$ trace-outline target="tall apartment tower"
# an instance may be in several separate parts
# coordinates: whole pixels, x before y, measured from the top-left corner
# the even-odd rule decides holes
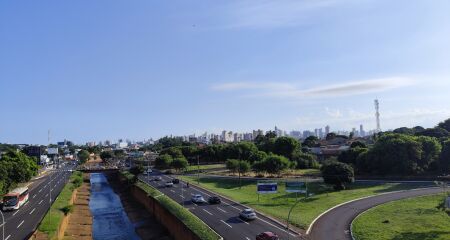
[[[379,104],[378,98],[374,100],[375,109],[376,125],[376,133],[381,132],[380,121]]]

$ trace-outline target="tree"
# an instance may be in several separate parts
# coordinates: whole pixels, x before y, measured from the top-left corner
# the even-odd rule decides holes
[[[358,147],[363,148],[367,148],[367,146],[364,142],[358,141],[356,141],[352,143],[350,147],[350,148],[354,148]]]
[[[166,154],[162,154],[164,155],[159,155],[155,160],[155,167],[159,169],[166,169],[170,167],[173,160],[173,159],[170,155]]]
[[[167,154],[171,156],[173,158],[179,158],[184,157],[184,156],[180,148],[181,147],[171,147],[169,148],[163,149],[160,154]]]
[[[361,157],[358,157],[357,164],[357,170],[369,173],[383,175],[407,175],[421,172],[419,165],[423,152],[421,143],[418,142],[416,137],[402,134],[396,134],[391,133],[387,134],[383,134],[369,151]]]
[[[315,136],[310,136],[306,138],[302,144],[303,145],[304,145],[310,148],[315,147],[318,143],[319,139]]]
[[[172,169],[173,168],[178,172],[180,172],[180,170],[185,169],[186,169],[188,165],[189,165],[187,160],[183,157],[181,158],[177,158],[173,159],[173,160],[170,165],[171,165]]]
[[[300,142],[295,139],[291,137],[278,137],[280,138],[276,138],[273,151],[275,154],[283,156],[287,158],[292,158],[292,154],[300,149]]]
[[[434,127],[436,128],[429,128],[422,131],[416,134],[418,136],[426,136],[438,138],[446,138],[450,137],[450,134],[446,129],[438,127]]]
[[[267,157],[267,154],[263,151],[255,151],[257,152],[252,152],[249,158],[250,163],[252,163],[262,161]]]
[[[283,171],[287,169],[290,165],[290,163],[288,159],[286,157],[272,154],[269,154],[264,161],[265,170],[270,174],[278,174]]]
[[[410,128],[404,127],[400,127],[402,128],[398,128],[393,131],[395,133],[402,134],[413,135],[415,134],[415,130]]]
[[[253,171],[257,174],[261,174],[267,171],[265,170],[267,169],[265,165],[265,161],[261,160],[263,161],[257,161],[253,163],[251,168],[252,168]]]
[[[19,151],[12,149],[7,149],[0,159],[0,195],[5,193],[13,186],[18,183],[25,182],[29,181],[31,178],[37,174],[38,168],[35,158],[30,157],[23,153]]]
[[[114,153],[111,151],[102,151],[100,154],[100,158],[103,160],[108,160],[114,157]]]
[[[319,164],[316,159],[316,156],[315,156],[311,154],[305,153],[298,151],[296,151],[293,155],[291,160],[297,164],[294,166],[298,169],[302,169],[317,168],[319,167]]]
[[[89,158],[90,154],[89,152],[85,150],[82,150],[78,152],[78,158],[81,164],[82,162],[82,164],[85,163]]]
[[[120,149],[117,149],[116,151],[115,149],[113,153],[116,158],[124,158],[126,155],[125,151]]]
[[[330,162],[326,162],[321,168],[321,172],[325,183],[335,185],[338,189],[342,189],[343,184],[347,183],[351,183],[354,182],[354,172],[353,168],[349,165],[344,163],[332,161]]]
[[[340,162],[352,165],[352,166],[356,166],[357,160],[360,154],[361,154],[368,151],[368,149],[367,148],[363,148],[358,147],[354,148],[350,148],[348,151],[341,152],[341,154],[339,155],[337,160]]]
[[[450,171],[450,140],[448,140],[443,143],[442,151],[439,158],[439,164],[440,168],[443,173],[449,173]]]
[[[231,172],[234,174],[237,172],[238,172],[239,166],[239,160],[235,159],[230,159],[226,161],[226,168]]]
[[[422,155],[419,162],[418,163],[418,167],[421,168],[420,171],[425,171],[429,169],[430,167],[434,166],[434,168],[437,168],[437,162],[442,149],[442,147],[438,140],[435,138],[424,136],[419,136],[421,137],[417,137],[418,142],[422,145]]]
[[[144,170],[144,167],[143,166],[139,164],[140,165],[133,166],[135,167],[130,168],[130,173],[134,174],[132,175],[137,175],[141,174]]]
[[[250,163],[248,161],[242,160],[238,162],[240,163],[239,164],[238,171],[242,174],[244,174],[250,171],[251,167]]]
[[[237,156],[242,160],[249,160],[251,155],[256,152],[258,152],[258,148],[257,147],[254,143],[250,142],[241,142],[237,144],[236,143],[235,147],[240,155],[241,156]]]
[[[450,119],[448,119],[444,121],[439,123],[438,126],[439,127],[446,130],[446,131],[450,132]]]

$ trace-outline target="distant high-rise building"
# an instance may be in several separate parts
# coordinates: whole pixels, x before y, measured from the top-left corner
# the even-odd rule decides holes
[[[327,136],[330,132],[330,127],[328,124],[325,128],[325,136]]]
[[[365,133],[364,129],[363,124],[360,125],[360,129],[359,133],[360,137],[365,137]]]

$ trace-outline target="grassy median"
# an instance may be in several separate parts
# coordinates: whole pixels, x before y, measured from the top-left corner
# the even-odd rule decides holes
[[[384,204],[374,208],[363,214],[354,221],[353,228],[353,232],[357,240],[370,240],[374,239],[381,240],[445,240],[450,239],[450,215],[436,208],[443,199],[443,194],[420,197],[396,201]]]
[[[40,224],[38,228],[38,231],[48,234],[48,239],[55,239],[61,222],[64,216],[64,211],[69,208],[69,202],[72,196],[73,190],[80,186],[83,180],[81,172],[74,172],[71,176],[69,181],[64,187],[56,199]]]
[[[321,183],[308,183],[308,189],[313,195],[306,199],[304,195],[299,194],[300,202],[293,211],[290,219],[291,223],[300,228],[306,229],[317,216],[328,209],[341,203],[351,200],[380,193],[399,190],[416,188],[424,185],[416,184],[353,184],[348,186],[347,190],[341,191],[333,191],[332,188]],[[199,179],[201,186],[256,209],[262,212],[282,220],[286,221],[289,210],[296,201],[296,193],[289,194],[285,193],[285,184],[281,181],[278,185],[278,194],[272,194],[260,195],[259,202],[256,190],[256,180],[242,180],[242,186],[240,189],[237,179],[221,179],[204,177]],[[186,176],[182,178],[193,184],[197,184],[197,178],[194,176]]]
[[[154,198],[163,206],[176,217],[181,221],[193,232],[202,240],[217,240],[221,237],[210,228],[202,221],[188,210],[183,207],[179,204],[170,198],[164,195],[156,189],[140,181],[138,181],[135,185],[145,191],[148,195]]]

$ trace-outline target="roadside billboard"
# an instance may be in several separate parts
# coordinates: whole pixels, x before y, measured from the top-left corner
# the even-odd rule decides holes
[[[296,181],[289,181],[285,183],[286,192],[291,193],[306,193],[306,186],[304,182]]]
[[[48,155],[57,155],[58,153],[58,148],[48,148],[47,151]]]
[[[277,183],[278,182],[259,182],[257,185],[257,190],[258,194],[266,194],[277,193],[277,188],[278,190]]]

